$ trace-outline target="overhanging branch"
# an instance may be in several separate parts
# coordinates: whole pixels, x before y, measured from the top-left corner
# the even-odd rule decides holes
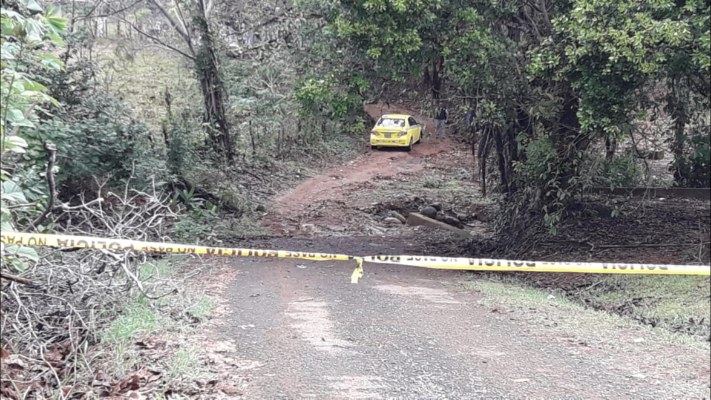
[[[176,52],[193,61],[195,60],[195,57],[161,40],[156,37],[145,32],[140,29],[131,22],[125,18],[121,18],[121,20],[128,24],[130,27],[140,34],[146,37],[167,48]]]

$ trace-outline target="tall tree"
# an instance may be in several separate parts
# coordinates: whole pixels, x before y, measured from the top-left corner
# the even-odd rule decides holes
[[[126,23],[139,33],[177,52],[193,62],[200,86],[203,99],[203,123],[213,147],[217,153],[225,156],[228,161],[234,161],[235,150],[226,111],[226,94],[216,49],[217,45],[215,35],[211,27],[211,19],[215,8],[214,0],[195,0],[183,1],[173,0],[169,5],[160,0],[147,0],[169,23],[185,46],[183,50],[143,30],[131,21],[124,19]]]

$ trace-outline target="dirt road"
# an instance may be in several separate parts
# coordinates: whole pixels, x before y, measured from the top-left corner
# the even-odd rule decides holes
[[[352,199],[352,193],[365,189],[372,189],[377,183],[394,179],[403,178],[421,173],[426,167],[426,162],[429,158],[450,153],[454,150],[465,151],[465,145],[457,145],[446,139],[434,140],[427,136],[421,143],[415,146],[411,153],[398,149],[386,149],[379,151],[369,151],[344,165],[336,166],[321,174],[306,180],[291,190],[276,198],[271,212],[264,218],[263,223],[273,234],[298,235],[322,232],[335,225],[342,226],[344,230],[358,231],[357,225],[352,223],[359,218],[348,210],[367,205]],[[366,111],[376,120],[382,113],[413,113],[395,105],[389,107],[379,103],[366,107]],[[432,120],[414,115],[428,127],[434,126]]]
[[[688,341],[618,317],[582,308],[552,296],[534,294],[514,286],[477,280],[470,274],[392,266],[367,265],[365,275],[357,286],[348,282],[354,265],[343,263],[237,259],[225,267],[224,274],[211,278],[223,285],[218,294],[224,309],[206,338],[205,350],[225,365],[223,378],[239,388],[225,396],[250,399],[695,399],[709,398],[709,343]],[[467,150],[448,142],[422,144],[413,152],[373,152],[310,179],[276,199],[264,224],[275,232],[296,236],[247,243],[252,247],[356,254],[421,254],[429,237],[425,234],[405,235],[401,229],[378,235],[366,235],[362,230],[365,214],[359,210],[357,191],[375,192],[399,177],[407,180],[431,166],[432,159]]]
[[[700,399],[709,397],[708,349],[671,342],[657,331],[610,316],[546,298],[535,300],[513,290],[502,295],[467,286],[467,274],[392,266],[366,266],[366,274],[358,285],[348,284],[352,266],[346,263],[316,263],[277,260],[235,261],[236,277],[225,289],[227,314],[214,333],[214,339],[231,345],[221,353],[238,365],[230,379],[240,380],[242,398],[255,399],[534,399]],[[293,240],[257,244],[317,251],[404,252],[413,250],[395,241],[376,241],[366,238],[312,240]]]

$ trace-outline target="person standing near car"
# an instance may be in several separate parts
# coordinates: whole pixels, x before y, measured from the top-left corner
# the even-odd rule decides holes
[[[445,133],[445,125],[448,118],[448,110],[444,107],[440,107],[435,118],[436,128],[436,133],[435,135],[437,139],[444,137]]]

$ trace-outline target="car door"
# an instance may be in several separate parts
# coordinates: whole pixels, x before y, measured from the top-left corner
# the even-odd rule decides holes
[[[409,117],[408,120],[410,132],[413,138],[413,141],[416,142],[420,141],[421,137],[422,128],[421,127],[413,117]]]

